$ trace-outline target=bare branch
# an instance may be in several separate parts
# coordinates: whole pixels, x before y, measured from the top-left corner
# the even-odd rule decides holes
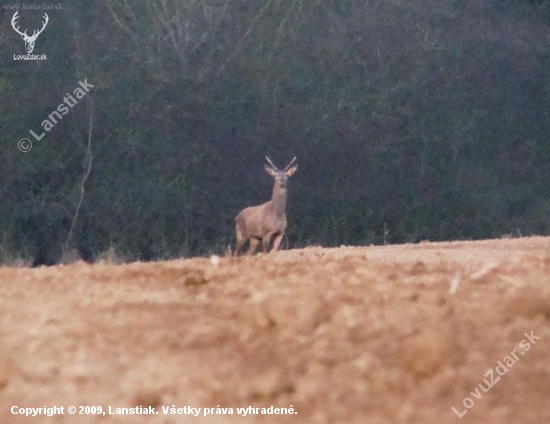
[[[80,196],[75,212],[70,229],[63,251],[66,253],[69,247],[82,203],[85,193],[85,184],[91,172],[92,166],[92,162],[93,158],[91,148],[92,134],[93,112],[93,100],[90,96],[90,114],[89,129],[87,149],[87,155],[86,168],[83,175],[81,182],[80,192]]]
[[[239,41],[235,50],[225,62],[220,67],[216,75],[216,79],[218,79],[222,73],[227,67],[236,57],[239,53],[244,47],[246,43],[246,40],[252,32],[256,24],[264,13],[272,3],[272,0],[269,0],[254,19],[249,27],[245,33]]]

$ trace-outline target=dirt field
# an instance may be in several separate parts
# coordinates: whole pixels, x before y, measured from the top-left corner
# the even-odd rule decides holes
[[[0,268],[0,423],[172,423],[480,423],[550,423],[550,238],[529,238],[374,247],[310,248],[248,258],[197,259],[123,265],[83,264],[36,269]],[[27,417],[10,413],[13,408],[64,407],[65,415]],[[292,408],[296,414],[239,416],[237,408]],[[153,407],[158,415],[109,415],[109,405],[114,413],[116,408]],[[162,406],[202,408],[197,416],[164,414]],[[79,406],[101,406],[106,415],[78,415]],[[77,406],[77,415],[68,415],[68,406]],[[222,414],[218,408],[233,408],[233,414]]]

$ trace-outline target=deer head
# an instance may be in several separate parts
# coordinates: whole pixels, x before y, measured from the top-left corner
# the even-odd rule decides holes
[[[35,42],[37,38],[45,28],[49,20],[48,14],[44,13],[44,20],[42,28],[39,30],[34,30],[32,36],[28,36],[26,33],[27,29],[22,33],[17,26],[16,28],[16,21],[18,17],[18,11],[16,11],[12,19],[11,23],[13,28],[17,33],[21,35],[22,38],[25,42],[25,48],[28,53],[32,53],[35,45]]]
[[[292,160],[283,170],[279,170],[266,155],[266,159],[269,165],[264,165],[264,168],[268,174],[275,178],[276,184],[279,187],[284,189],[286,186],[289,177],[293,175],[297,169],[298,165],[293,165],[297,158],[295,156]]]

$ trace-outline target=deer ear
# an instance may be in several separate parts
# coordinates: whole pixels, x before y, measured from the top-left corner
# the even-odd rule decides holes
[[[287,171],[286,170],[286,175],[289,177],[293,175],[297,170],[298,169],[298,165],[297,164],[293,166]]]
[[[270,176],[275,177],[276,175],[276,171],[271,167],[267,165],[264,165],[264,168],[265,170]]]

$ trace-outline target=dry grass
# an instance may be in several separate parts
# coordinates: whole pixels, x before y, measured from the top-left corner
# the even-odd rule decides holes
[[[305,423],[545,423],[550,422],[550,282],[550,238],[524,238],[466,242],[333,249],[311,248],[249,258],[222,258],[217,266],[205,258],[155,263],[73,265],[36,269],[0,268],[0,423],[89,422]],[[59,416],[54,420],[43,417],[28,418],[9,414],[12,404],[25,407],[96,405],[118,407],[155,406],[159,416]],[[293,406],[299,415],[187,417],[162,414],[161,405],[183,407]],[[541,338],[480,400],[469,395],[484,378],[484,374],[514,350],[530,331]],[[461,421],[450,409],[463,410],[463,398],[470,397],[476,404]]]

